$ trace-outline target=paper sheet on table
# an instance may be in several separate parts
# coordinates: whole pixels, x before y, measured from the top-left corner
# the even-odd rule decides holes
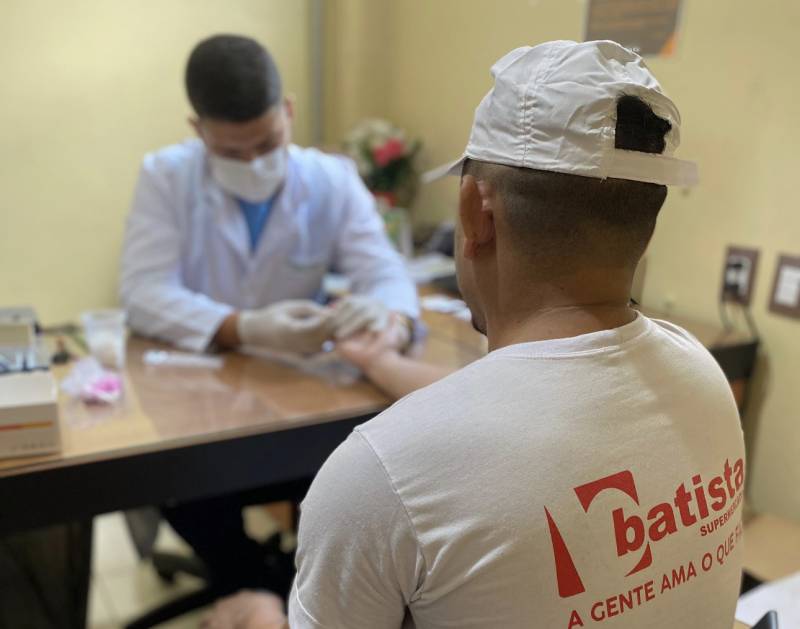
[[[777,611],[779,626],[789,628],[800,627],[800,572],[788,577],[758,587],[744,594],[738,601],[736,612],[736,619],[749,625],[754,625],[765,614],[771,610]]]

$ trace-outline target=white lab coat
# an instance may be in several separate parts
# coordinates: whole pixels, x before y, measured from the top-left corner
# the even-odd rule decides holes
[[[400,257],[388,241],[372,197],[359,178],[351,160],[293,146],[289,149],[287,176],[255,251],[251,252],[246,222],[236,200],[222,190],[210,176],[205,147],[200,140],[190,140],[148,154],[144,159],[126,229],[121,265],[120,294],[131,328],[145,335],[163,339],[189,350],[200,351],[206,348],[224,318],[234,310],[258,308],[286,299],[314,299],[320,292],[325,273],[334,270],[350,278],[353,292],[377,297],[391,309],[415,318],[419,314],[416,290]]]

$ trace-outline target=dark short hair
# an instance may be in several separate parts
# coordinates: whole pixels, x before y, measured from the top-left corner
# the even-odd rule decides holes
[[[637,264],[652,236],[658,214],[667,194],[667,186],[628,180],[611,178],[603,179],[467,160],[462,172],[490,182],[503,202],[513,244],[521,251],[535,256],[538,268],[550,266],[556,271],[573,271],[586,263],[631,268]],[[665,135],[672,128],[669,122],[657,116],[647,104],[637,97],[624,95],[618,99],[615,148],[652,153],[662,153],[665,147]]]
[[[185,82],[189,100],[198,116],[234,122],[243,122],[259,117],[281,100],[282,90],[280,74],[272,57],[266,49],[253,39],[236,35],[217,35],[206,39],[197,44],[190,55],[185,72]]]

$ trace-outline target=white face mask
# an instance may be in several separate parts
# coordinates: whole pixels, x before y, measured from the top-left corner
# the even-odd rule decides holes
[[[212,176],[223,189],[234,196],[253,203],[261,202],[273,196],[285,178],[287,168],[285,147],[280,147],[249,162],[222,157],[214,154],[209,154],[209,158]]]

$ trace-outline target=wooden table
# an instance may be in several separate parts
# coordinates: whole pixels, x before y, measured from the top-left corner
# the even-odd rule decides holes
[[[142,360],[143,352],[159,344],[134,337],[128,345],[124,400],[113,406],[90,406],[61,396],[60,403],[63,450],[58,455],[0,461],[0,534],[51,524],[81,519],[100,513],[175,500],[188,500],[313,476],[333,450],[354,428],[387,407],[391,400],[364,380],[348,386],[338,386],[283,365],[235,353],[226,354],[222,370],[174,368],[146,366]],[[420,354],[423,361],[457,368],[485,354],[485,340],[467,323],[448,316],[425,313],[429,334]],[[59,379],[67,373],[65,368],[54,369]]]
[[[129,343],[124,399],[118,405],[90,407],[64,398],[60,401],[63,449],[59,455],[0,461],[0,534],[42,525],[73,520],[108,511],[174,500],[187,500],[313,475],[328,455],[354,427],[384,409],[390,401],[372,385],[362,381],[343,388],[280,365],[233,353],[226,355],[224,367],[218,371],[146,367],[141,360],[142,352],[158,344],[135,338]],[[424,311],[429,334],[422,356],[425,361],[457,368],[486,353],[486,340],[467,323],[448,315]],[[693,332],[718,358],[731,379],[752,368],[755,342],[739,332],[724,332],[718,327],[669,318]],[[66,369],[54,370],[62,378]]]

